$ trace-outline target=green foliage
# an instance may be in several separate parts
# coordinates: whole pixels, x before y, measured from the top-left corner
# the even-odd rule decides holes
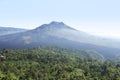
[[[4,56],[6,58],[2,59],[0,56],[1,59],[0,64],[0,80],[120,80],[120,65],[119,61],[115,62],[107,60],[105,62],[103,56],[99,57],[96,55],[100,55],[98,53],[92,50],[73,50],[55,47],[41,47],[39,48],[32,49],[18,50],[7,50],[9,49],[0,50],[0,55]],[[103,59],[102,61],[100,60]]]

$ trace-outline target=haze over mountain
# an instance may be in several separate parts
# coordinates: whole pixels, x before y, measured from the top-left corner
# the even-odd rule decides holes
[[[25,29],[18,28],[6,27],[0,27],[0,36],[5,35],[17,33],[22,32],[28,31]]]
[[[20,49],[37,47],[40,46],[57,46],[69,48],[81,49],[90,50],[94,50],[98,52],[107,58],[114,58],[119,55],[120,55],[120,44],[118,40],[118,42],[111,39],[106,39],[90,35],[84,32],[74,29],[67,25],[62,22],[56,22],[54,21],[48,24],[44,24],[40,26],[35,29],[26,31],[26,32],[19,33],[13,34],[2,36],[0,38],[0,47],[1,49],[6,48]],[[14,41],[14,45],[13,43]]]
[[[66,39],[69,40],[79,42],[92,44],[97,45],[109,47],[119,48],[120,46],[119,47],[120,42],[120,41],[119,41],[112,39],[100,37],[92,35],[89,34],[81,31],[75,30],[77,29],[71,28],[71,27],[67,25],[62,22],[56,22],[54,21],[49,24],[45,24],[35,29],[36,30],[41,31],[41,30],[47,34],[51,36],[53,36]]]

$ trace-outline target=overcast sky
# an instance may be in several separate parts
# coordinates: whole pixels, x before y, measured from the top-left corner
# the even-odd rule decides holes
[[[113,37],[120,38],[120,0],[0,0],[0,26],[24,28],[27,28],[32,29],[41,25],[41,24],[48,23],[52,21],[58,21],[63,22],[70,26],[75,28],[92,34],[104,36],[109,36]]]

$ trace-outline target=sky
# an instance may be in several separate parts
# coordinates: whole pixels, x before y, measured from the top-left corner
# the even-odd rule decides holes
[[[50,23],[52,21],[64,22],[66,24],[72,27],[85,32],[96,35],[107,37],[120,38],[120,0],[0,0],[0,26],[5,27],[9,27],[26,28],[33,29],[41,25],[46,23]]]

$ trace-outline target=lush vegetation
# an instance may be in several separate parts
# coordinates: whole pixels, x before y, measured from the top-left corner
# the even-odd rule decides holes
[[[60,48],[54,47],[41,47],[39,48],[32,49],[18,50],[7,50],[9,49],[0,50],[0,80],[120,80],[120,65],[119,61],[113,62],[115,61],[105,60],[103,59],[105,58],[96,52],[91,50],[74,50]]]

